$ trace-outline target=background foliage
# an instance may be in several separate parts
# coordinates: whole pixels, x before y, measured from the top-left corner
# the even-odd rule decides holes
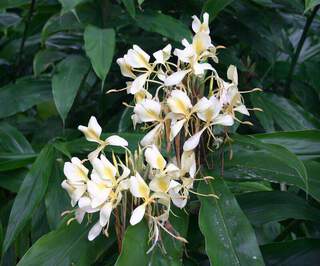
[[[320,125],[320,17],[316,13],[319,8],[320,0],[209,0],[205,1],[187,0],[183,1],[127,0],[1,0],[0,5],[0,233],[1,264],[8,265],[96,265],[148,265],[226,265],[319,265],[320,257],[320,133],[318,129]],[[139,132],[133,132],[129,110],[120,104],[131,99],[125,93],[105,95],[106,89],[123,88],[124,82],[114,61],[136,42],[149,53],[164,47],[168,41],[177,43],[184,37],[190,37],[189,25],[193,14],[199,15],[203,10],[210,13],[213,42],[227,47],[218,55],[224,72],[229,64],[235,64],[240,72],[240,89],[261,87],[265,92],[255,93],[246,100],[251,106],[263,108],[264,112],[257,112],[249,118],[254,126],[241,125],[234,131],[233,159],[229,161],[230,149],[226,146],[215,153],[215,167],[206,171],[217,178],[208,185],[198,187],[199,192],[216,193],[221,199],[194,197],[186,213],[182,211],[171,222],[179,233],[190,241],[185,246],[169,238],[163,240],[167,255],[159,247],[148,256],[148,231],[144,222],[127,230],[120,255],[113,234],[106,238],[101,236],[91,244],[86,238],[90,226],[73,223],[68,227],[61,213],[71,207],[68,198],[60,186],[63,177],[62,166],[71,154],[80,156],[91,148],[76,129],[79,124],[86,124],[91,115],[95,115],[103,125],[104,132],[120,132],[131,144],[130,148],[135,148],[140,138]]]

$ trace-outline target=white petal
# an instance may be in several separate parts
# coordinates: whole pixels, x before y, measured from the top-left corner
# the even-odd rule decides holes
[[[180,195],[177,190],[173,189],[170,189],[169,192],[171,199],[174,205],[181,209],[184,208],[187,202],[187,198]]]
[[[147,79],[149,75],[149,73],[145,73],[137,77],[131,84],[130,90],[129,90],[131,94],[135,94],[143,90]]]
[[[164,176],[166,177],[156,177],[152,179],[149,185],[150,189],[155,192],[161,192],[166,193],[168,191],[170,183],[170,177],[168,176]]]
[[[195,75],[199,76],[204,74],[205,70],[214,70],[214,68],[208,63],[195,63],[193,66],[193,70]]]
[[[103,227],[99,224],[99,222],[95,224],[90,230],[88,236],[88,240],[91,241],[95,239],[101,232]]]
[[[171,124],[170,137],[170,141],[172,141],[181,130],[183,126],[186,122],[186,119],[183,119],[179,121],[172,121]]]
[[[133,49],[129,49],[128,53],[124,57],[125,60],[131,67],[136,68],[144,68],[149,69],[150,67],[149,62],[150,56],[142,50],[139,46],[135,45],[133,45]]]
[[[146,207],[145,204],[143,204],[139,206],[133,210],[130,220],[130,224],[132,225],[136,225],[138,223],[143,219],[145,212]]]
[[[140,142],[141,145],[145,147],[153,144],[157,143],[158,138],[162,131],[163,127],[163,125],[161,124],[159,124],[156,126],[144,136]]]
[[[92,115],[89,121],[88,126],[89,127],[87,127],[80,125],[78,128],[79,130],[83,132],[85,136],[88,141],[98,142],[100,139],[100,137],[102,130],[101,126],[98,123],[95,117],[93,116]]]
[[[110,217],[113,207],[112,209],[112,204],[109,202],[105,204],[104,205],[101,209],[100,212],[99,222],[102,227],[106,226],[109,222]]]
[[[148,99],[145,99],[138,103],[137,103],[134,109],[134,112],[138,118],[139,121],[145,122],[149,122],[156,121],[160,119],[161,108],[161,104],[157,101]]]
[[[130,191],[134,197],[142,198],[146,199],[149,198],[150,190],[148,186],[142,178],[138,172],[137,172],[135,176],[131,176],[130,179]]]
[[[248,116],[250,116],[250,114],[247,109],[245,105],[242,104],[240,105],[235,108],[234,107],[234,111],[236,111]]]
[[[214,119],[213,124],[217,124],[225,126],[232,126],[234,124],[234,120],[232,116],[230,115],[219,115]]]
[[[134,80],[135,76],[132,72],[131,68],[126,62],[124,58],[118,58],[116,61],[120,68],[121,74],[125,77],[133,78]]]
[[[192,108],[192,104],[190,99],[187,94],[183,91],[179,90],[173,90],[171,93],[170,97],[168,98],[167,103],[169,107],[172,112],[178,114],[182,114],[186,115],[189,113],[189,109]]]
[[[198,146],[200,139],[201,136],[205,129],[202,129],[202,130],[198,132],[191,137],[184,143],[183,148],[184,151],[189,151],[193,150]]]
[[[201,22],[198,17],[194,15],[193,17],[192,15],[193,20],[192,25],[192,30],[196,33],[198,33],[200,31],[201,23]]]
[[[188,173],[192,177],[194,177],[196,172],[196,164],[195,153],[192,151],[185,151],[182,153],[181,160],[181,169],[183,173],[183,174]]]
[[[230,65],[227,71],[227,75],[228,79],[232,81],[235,85],[238,85],[238,76],[237,69],[234,65]]]
[[[145,150],[145,158],[148,163],[152,168],[162,170],[164,169],[166,165],[166,161],[165,160],[161,154],[158,149],[155,145],[151,145],[153,146],[148,148]]]
[[[194,50],[195,50],[195,53],[199,56],[211,46],[212,46],[211,41],[211,39],[209,35],[203,32],[199,32],[194,36],[192,45]]]
[[[86,212],[80,208],[79,208],[77,209],[76,209],[75,213],[75,217],[78,223],[81,224],[84,218]]]
[[[173,86],[178,84],[182,81],[185,76],[189,71],[190,70],[182,70],[178,71],[172,74],[165,79],[164,84],[167,86]]]
[[[123,138],[119,136],[115,135],[113,135],[109,137],[104,141],[106,141],[108,145],[124,147],[128,146],[128,142]]]
[[[91,161],[91,163],[95,171],[97,172],[101,179],[106,180],[114,181],[115,180],[115,176],[117,172],[117,170],[115,166],[102,154],[101,153],[100,159],[96,158]]]

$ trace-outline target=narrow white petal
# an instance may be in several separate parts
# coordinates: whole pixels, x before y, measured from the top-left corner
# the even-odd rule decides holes
[[[99,222],[95,224],[90,230],[88,236],[88,240],[91,241],[95,239],[101,232],[103,227],[99,224]]]
[[[163,129],[163,125],[161,124],[159,124],[156,126],[144,136],[140,142],[141,145],[145,147],[153,144],[157,143],[158,138],[161,133],[162,129]]]
[[[130,191],[134,197],[142,198],[147,199],[149,196],[150,190],[148,186],[142,178],[139,173],[136,173],[136,175],[130,177]]]
[[[147,79],[149,75],[149,73],[146,73],[139,76],[131,83],[130,92],[131,94],[135,94],[139,92],[144,90],[144,87]]]
[[[234,107],[234,111],[236,111],[248,116],[250,116],[250,114],[245,105],[242,104],[240,105],[235,108]]]
[[[171,123],[170,140],[171,142],[181,130],[183,126],[186,122],[186,119],[183,119],[179,121],[172,121]]]
[[[227,71],[227,75],[228,79],[232,81],[235,85],[238,85],[238,76],[237,69],[234,65],[230,65]]]
[[[146,207],[145,204],[143,204],[139,206],[133,210],[130,220],[130,224],[132,225],[136,225],[138,223],[143,219],[145,212]]]
[[[108,145],[116,146],[120,146],[123,147],[128,146],[128,142],[123,138],[119,136],[115,135],[113,135],[109,137],[104,141],[106,141]]]
[[[152,168],[162,170],[164,169],[166,165],[166,161],[165,160],[161,154],[158,149],[155,145],[151,145],[153,146],[148,148],[145,150],[145,158],[148,163]]]
[[[234,124],[234,120],[232,116],[230,115],[219,115],[214,119],[213,124],[217,124],[225,126],[232,126]]]
[[[89,119],[88,127],[87,127],[80,125],[78,128],[79,130],[83,132],[85,136],[88,141],[97,142],[100,140],[100,136],[102,131],[102,129],[97,120],[94,116],[91,116],[90,121]]]
[[[202,129],[202,130],[198,132],[191,137],[184,143],[183,148],[184,151],[189,151],[193,150],[198,146],[200,139],[201,136],[205,129]]]
[[[167,86],[173,86],[178,84],[182,81],[185,76],[189,71],[190,70],[182,70],[178,71],[172,74],[165,79],[164,84]]]
[[[100,212],[99,222],[102,227],[106,226],[109,222],[110,217],[113,207],[112,209],[112,204],[109,202],[105,204],[104,205],[101,209]]]

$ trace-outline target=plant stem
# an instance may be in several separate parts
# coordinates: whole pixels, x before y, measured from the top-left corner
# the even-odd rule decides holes
[[[21,68],[20,66],[24,48],[27,37],[29,26],[32,16],[35,7],[36,1],[37,0],[32,0],[26,20],[26,24],[24,29],[23,36],[21,42],[17,59],[16,64],[17,68],[16,77],[20,76]]]
[[[304,27],[303,32],[299,41],[295,52],[292,58],[292,59],[289,72],[286,83],[284,94],[287,98],[289,96],[291,83],[292,83],[292,77],[294,73],[295,68],[298,61],[299,56],[307,36],[308,31],[316,14],[320,7],[320,5],[316,5],[318,6],[315,6],[312,12],[308,18],[307,19]]]

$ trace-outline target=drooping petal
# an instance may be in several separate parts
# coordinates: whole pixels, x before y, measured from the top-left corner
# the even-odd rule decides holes
[[[223,114],[224,115],[219,115],[214,119],[213,124],[217,124],[225,126],[232,126],[234,124],[234,120],[232,116],[231,115],[227,115]]]
[[[105,204],[104,205],[101,209],[100,211],[99,222],[102,227],[106,226],[109,222],[110,217],[113,207],[112,209],[112,204],[109,202]]]
[[[135,225],[140,222],[143,218],[145,213],[146,207],[146,206],[147,205],[143,204],[134,209],[130,218],[130,223],[131,225]]]
[[[115,135],[113,135],[109,137],[104,141],[108,144],[106,145],[108,145],[124,147],[128,146],[128,142],[123,138],[119,136]]]
[[[230,65],[227,71],[227,75],[228,79],[232,81],[235,85],[238,85],[238,76],[237,69],[234,65]]]
[[[142,198],[147,199],[149,198],[150,190],[148,186],[142,178],[138,172],[137,172],[135,176],[131,176],[130,179],[130,191],[134,197]]]
[[[103,227],[101,226],[99,222],[95,224],[90,230],[88,234],[88,240],[91,241],[95,239],[101,232]]]
[[[79,126],[78,127],[79,130],[84,133],[85,136],[88,141],[97,142],[101,141],[100,140],[100,137],[102,130],[101,126],[98,124],[97,119],[93,116],[91,116],[87,127],[81,125]]]
[[[170,141],[172,141],[181,130],[184,124],[186,123],[186,119],[183,119],[179,121],[173,121],[171,122],[170,133]]]
[[[189,71],[190,70],[181,70],[176,72],[175,72],[166,78],[164,81],[165,86],[173,86],[178,84],[183,80],[185,76]]]
[[[156,144],[158,139],[160,135],[162,130],[163,130],[163,124],[159,124],[156,126],[144,136],[140,142],[141,145],[145,147],[154,144]]]
[[[161,154],[158,149],[155,145],[151,145],[153,146],[147,148],[145,151],[145,158],[148,163],[152,168],[162,170],[164,169],[166,165],[166,161],[165,160]]]
[[[200,139],[201,136],[205,129],[202,129],[202,130],[198,132],[191,137],[184,143],[183,148],[184,151],[189,151],[193,150],[198,146]]]

